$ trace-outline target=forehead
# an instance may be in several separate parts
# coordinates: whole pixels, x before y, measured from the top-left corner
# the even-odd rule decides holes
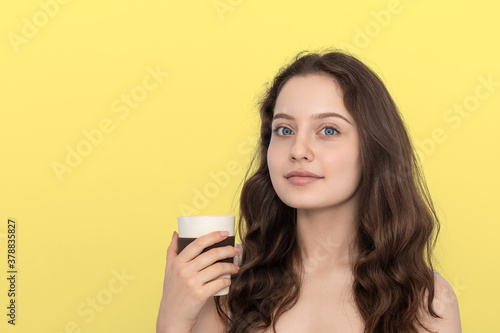
[[[277,98],[274,110],[274,114],[278,112],[289,114],[296,118],[300,118],[309,117],[316,113],[329,112],[336,112],[353,121],[353,118],[344,106],[342,90],[335,80],[331,77],[325,74],[311,74],[304,76],[294,76],[285,83],[280,92]]]

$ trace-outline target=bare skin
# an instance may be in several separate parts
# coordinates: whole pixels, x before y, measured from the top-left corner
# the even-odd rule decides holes
[[[285,332],[352,332],[361,333],[363,330],[363,324],[360,318],[352,298],[350,285],[351,281],[351,276],[350,272],[346,270],[342,271],[326,270],[308,278],[303,285],[301,289],[301,295],[298,302],[292,309],[285,313],[278,319],[276,327],[278,333]],[[272,332],[271,326],[265,333]]]
[[[281,200],[288,205],[297,209],[297,234],[305,269],[305,277],[298,303],[277,321],[277,332],[363,332],[363,323],[352,296],[352,265],[355,254],[353,243],[356,232],[354,220],[357,209],[357,188],[361,177],[358,128],[355,121],[344,105],[341,89],[333,79],[323,74],[292,77],[283,87],[277,99],[274,112],[273,132],[268,150],[268,164],[273,186]],[[437,294],[435,300],[436,307],[446,317],[441,320],[425,318],[430,327],[443,332],[460,332],[460,319],[455,294],[445,279],[436,275]],[[285,176],[292,170],[306,170],[314,173],[314,178],[297,178],[293,181]]]
[[[305,270],[299,300],[292,309],[282,315],[276,323],[277,333],[293,332],[302,333],[325,332],[362,333],[364,326],[354,301],[352,293],[352,264],[354,255],[353,242],[356,232],[354,223],[357,201],[357,190],[361,175],[360,170],[359,139],[355,121],[344,107],[342,93],[337,84],[330,78],[323,75],[308,75],[292,78],[283,86],[276,103],[273,124],[273,132],[268,150],[268,165],[273,187],[282,201],[289,206],[297,209],[297,235]],[[226,329],[217,315],[213,298],[208,298],[209,289],[198,282],[198,297],[190,296],[193,307],[178,309],[175,299],[163,295],[172,312],[160,310],[159,322],[162,316],[171,313],[170,321],[175,318],[174,312],[184,318],[185,327],[192,328],[192,332],[221,333]],[[435,308],[444,319],[424,318],[430,328],[441,333],[461,333],[458,305],[453,289],[443,277],[436,273],[436,295],[434,300]],[[180,276],[188,277],[188,272],[197,272],[199,278],[192,280],[201,281],[200,267],[206,267],[215,259],[201,261],[182,274],[180,270],[190,260],[194,263],[202,248],[199,244],[186,254],[182,253],[176,260],[172,250],[168,261],[175,261],[174,269],[167,264],[167,277],[166,290],[177,290],[173,285],[187,287],[178,281]],[[314,177],[298,176],[288,177],[289,173],[298,170],[312,172]],[[272,325],[264,333],[272,333]],[[232,255],[229,250],[224,255]],[[208,301],[202,305],[201,299]],[[232,267],[226,266],[229,273]],[[179,294],[175,297],[185,297]]]
[[[175,233],[167,251],[167,258],[162,298],[158,315],[156,333],[190,333],[199,319],[200,313],[206,308],[206,304],[215,293],[230,285],[230,278],[215,279],[224,274],[235,274],[239,268],[232,263],[214,263],[219,260],[236,256],[239,250],[230,246],[215,248],[201,254],[204,249],[227,238],[227,234],[223,236],[217,232],[213,232],[198,238],[187,246],[182,252],[178,254],[178,235]]]
[[[277,333],[293,332],[302,333],[330,332],[357,333],[363,332],[363,325],[353,301],[350,285],[352,279],[352,275],[347,267],[335,269],[327,268],[315,270],[314,276],[305,277],[299,300],[294,307],[279,318],[276,325]],[[424,322],[430,329],[442,333],[460,333],[461,331],[458,303],[453,290],[446,280],[436,273],[436,295],[433,303],[437,312],[442,315],[444,319],[437,319],[424,315]],[[199,314],[196,323],[191,330],[165,330],[156,332],[224,333],[225,327],[217,313],[213,297],[210,297]],[[261,333],[273,333],[271,326]],[[160,311],[159,322],[165,314]],[[428,333],[423,328],[420,333]],[[223,306],[224,310],[227,314],[227,308]]]
[[[268,162],[272,183],[277,193],[286,204],[297,209],[297,231],[305,272],[299,300],[295,306],[278,319],[276,329],[280,332],[362,332],[363,326],[352,296],[352,275],[351,270],[353,242],[356,231],[353,223],[357,200],[356,191],[361,177],[358,134],[355,121],[344,106],[341,90],[329,76],[309,75],[291,78],[284,86],[277,99],[272,126],[280,131],[273,131],[268,151]],[[307,170],[318,176],[309,183],[305,177],[292,182],[285,176],[292,170]]]

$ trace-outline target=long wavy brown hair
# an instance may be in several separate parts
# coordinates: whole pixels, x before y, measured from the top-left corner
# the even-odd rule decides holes
[[[422,317],[424,313],[440,318],[433,308],[434,290],[434,275],[432,263],[432,253],[439,230],[439,222],[413,147],[399,111],[381,79],[360,60],[343,52],[328,50],[329,52],[299,52],[290,64],[280,70],[259,101],[261,126],[258,150],[248,170],[241,193],[238,231],[241,236],[243,248],[239,272],[233,276],[229,294],[215,300],[218,314],[226,324],[228,333],[259,332],[272,325],[274,333],[278,317],[295,305],[299,297],[303,270],[296,230],[296,210],[284,204],[277,195],[272,185],[268,168],[267,153],[272,131],[271,125],[275,103],[282,87],[292,77],[313,74],[328,74],[341,86],[345,106],[358,125],[362,173],[358,191],[359,196],[355,221],[357,228],[356,240],[357,254],[352,267],[353,279],[352,289],[355,301],[364,323],[364,332],[405,333],[417,332],[421,327],[427,330]],[[256,162],[259,166],[249,175]],[[230,317],[223,309],[229,309]]]

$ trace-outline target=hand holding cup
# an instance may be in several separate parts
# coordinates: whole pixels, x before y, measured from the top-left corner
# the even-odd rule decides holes
[[[239,249],[231,245],[215,246],[228,239],[230,232],[226,231],[213,231],[202,236],[195,238],[179,253],[179,235],[175,232],[168,248],[163,293],[157,323],[157,332],[166,332],[170,330],[178,332],[190,332],[196,323],[199,313],[210,297],[227,293],[230,283],[230,274],[236,274],[240,268],[232,263],[232,258],[238,254]],[[232,241],[234,246],[234,232]]]

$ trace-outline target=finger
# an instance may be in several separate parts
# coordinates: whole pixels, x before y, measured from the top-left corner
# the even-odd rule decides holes
[[[233,264],[229,263],[216,263],[204,269],[197,274],[199,284],[204,284],[217,278],[222,275],[235,274],[239,271],[239,267]]]
[[[192,261],[192,268],[196,271],[200,271],[220,260],[228,258],[235,257],[238,253],[234,246],[224,246],[222,247],[213,248],[206,252],[200,255]]]
[[[178,255],[178,236],[177,232],[174,231],[171,242],[167,250],[167,267],[171,265],[172,265],[173,261]]]
[[[222,236],[220,231],[215,231],[200,237],[196,239],[184,248],[180,254],[178,259],[183,262],[188,262],[192,260],[198,256],[202,253],[204,249],[221,241],[227,238],[227,235]]]
[[[231,279],[229,278],[219,278],[221,279],[216,279],[206,284],[204,288],[207,291],[208,297],[212,296],[221,290],[231,285]]]

